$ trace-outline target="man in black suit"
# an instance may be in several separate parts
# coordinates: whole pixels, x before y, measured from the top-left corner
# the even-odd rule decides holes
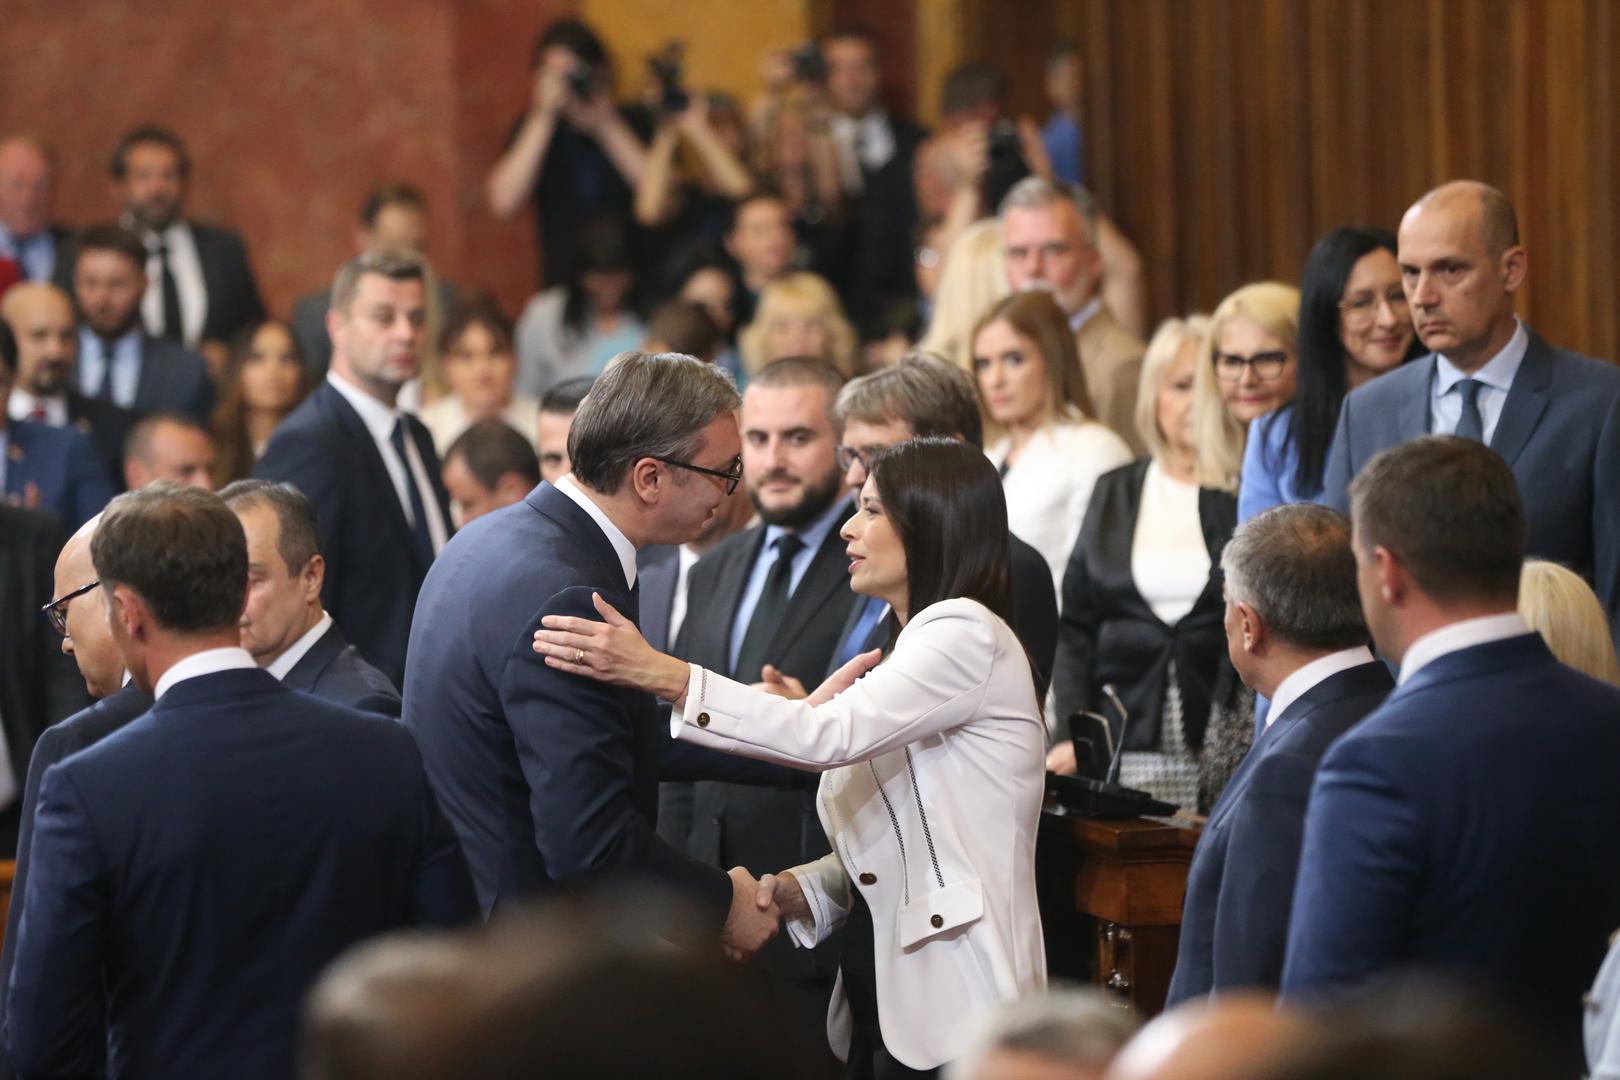
[[[1216,802],[1196,848],[1186,892],[1178,959],[1167,1005],[1210,993],[1251,988],[1272,991],[1280,984],[1307,802],[1318,764],[1330,744],[1383,701],[1395,684],[1386,666],[1374,659],[1359,597],[1348,520],[1335,511],[1309,504],[1270,509],[1239,527],[1221,553],[1226,595],[1225,625],[1230,659],[1243,682],[1272,701],[1265,729]]]
[[[0,139],[0,258],[15,260],[25,281],[50,282],[65,268],[72,235],[70,231],[50,224],[52,166],[50,150],[42,143],[29,135],[13,134]]]
[[[419,420],[396,406],[401,385],[419,373],[426,314],[424,267],[418,256],[379,251],[353,258],[338,273],[326,322],[335,348],[328,376],[278,428],[256,468],[257,477],[291,482],[310,498],[316,509],[326,573],[322,602],[365,658],[397,685],[402,685],[412,614],[423,578],[450,535],[450,510],[431,436]]]
[[[8,407],[9,418],[60,427],[73,427],[91,436],[115,493],[122,490],[122,458],[124,446],[137,415],[108,401],[80,394],[72,378],[79,338],[71,297],[60,288],[45,282],[27,282],[12,287],[0,300],[0,314],[11,327],[18,344],[18,374]]]
[[[740,473],[735,388],[719,368],[678,354],[624,353],[611,362],[576,415],[569,439],[573,471],[553,485],[543,481],[523,502],[486,515],[459,532],[429,573],[417,606],[404,693],[404,724],[417,736],[431,780],[465,847],[485,913],[544,893],[611,880],[643,879],[687,895],[732,949],[750,953],[776,932],[776,913],[755,907],[757,879],[739,866],[728,873],[700,863],[656,837],[657,781],[697,764],[743,776],[754,765],[732,755],[705,754],[672,739],[653,696],[561,672],[533,651],[533,636],[546,615],[598,616],[598,596],[633,621],[640,615],[635,552],[646,545],[681,543],[696,535],[734,488]]]
[[[111,159],[112,186],[121,208],[121,224],[137,233],[147,254],[142,261],[147,285],[140,306],[147,329],[152,334],[222,360],[228,342],[242,330],[265,318],[265,310],[241,237],[232,230],[185,220],[182,205],[190,175],[190,160],[183,143],[172,131],[146,124],[127,133],[117,144]]]
[[[169,409],[186,412],[201,422],[209,421],[216,394],[204,360],[176,341],[149,335],[141,325],[140,295],[146,288],[145,249],[137,235],[115,224],[88,227],[79,237],[72,273],[74,299],[81,316],[77,369],[78,388],[83,394],[138,412]]]
[[[235,481],[220,492],[221,497],[237,515],[246,536],[249,564],[248,599],[241,618],[241,642],[258,664],[288,686],[358,710],[398,718],[403,708],[398,691],[383,673],[365,661],[347,641],[333,618],[322,608],[321,595],[325,566],[318,547],[319,537],[315,511],[308,498],[290,484],[254,479]]]
[[[90,545],[113,636],[136,685],[155,696],[151,712],[45,772],[9,987],[5,1038],[20,1072],[46,1074],[179,1075],[281,1078],[291,1074],[302,998],[323,967],[351,944],[394,928],[461,923],[477,913],[465,863],[433,799],[413,740],[398,724],[292,691],[261,670],[237,641],[249,570],[242,526],[218,497],[192,488],[158,485],[118,497],[102,517]]]
[[[1529,528],[1529,555],[1566,565],[1587,577],[1620,633],[1620,465],[1620,367],[1551,347],[1514,315],[1513,302],[1528,273],[1528,255],[1520,245],[1514,208],[1499,190],[1475,181],[1454,181],[1429,192],[1406,212],[1400,225],[1398,258],[1416,332],[1431,353],[1370,382],[1346,397],[1326,466],[1323,502],[1347,511],[1349,482],[1379,451],[1427,434],[1457,434],[1486,444],[1510,465],[1524,499]]]

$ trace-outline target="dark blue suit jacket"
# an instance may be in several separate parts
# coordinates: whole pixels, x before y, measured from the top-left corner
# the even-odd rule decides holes
[[[215,399],[215,388],[203,359],[174,340],[142,335],[142,358],[133,408],[135,412],[178,411],[190,415],[205,425],[210,422]]]
[[[44,772],[6,1013],[8,1047],[22,1074],[88,1074],[102,1067],[121,1077],[223,1076],[283,1080],[293,1072],[295,1038],[303,997],[321,970],[347,946],[388,930],[416,925],[453,925],[477,914],[465,863],[434,802],[413,741],[395,722],[349,710],[288,689],[260,669],[202,675],[176,684],[140,719]],[[104,985],[110,1037],[100,1036]]]
[[[1529,1014],[1548,1018],[1578,1051],[1583,994],[1597,971],[1620,916],[1620,692],[1558,663],[1538,635],[1526,634],[1442,655],[1415,673],[1376,710],[1335,744],[1323,758],[1310,798],[1283,976],[1284,993],[1296,994],[1349,984],[1403,965],[1430,968],[1485,981],[1521,1000]]]
[[[12,421],[7,426],[8,443],[5,476],[5,494],[23,500],[30,484],[38,489],[40,508],[56,514],[68,535],[104,508],[114,493],[92,437],[73,428],[59,428],[27,421]]]
[[[1274,989],[1280,983],[1307,803],[1318,764],[1331,743],[1380,704],[1394,686],[1385,664],[1375,661],[1330,675],[1291,704],[1260,736],[1216,802],[1200,838],[1189,873],[1177,963],[1166,1006],[1215,991],[1251,987]]]
[[[397,689],[382,672],[362,658],[352,645],[348,644],[335,620],[329,628],[293,666],[282,681],[287,686],[348,707],[397,719],[402,713],[402,701]]]
[[[326,565],[322,602],[361,654],[397,686],[402,684],[413,610],[428,566],[413,545],[411,527],[378,448],[355,409],[328,382],[322,382],[278,427],[254,471],[257,477],[291,482],[310,498],[316,508],[321,549]],[[419,421],[405,413],[407,425],[432,482],[445,523],[452,521],[431,436]]]
[[[1620,485],[1620,367],[1553,348],[1531,332],[1529,347],[1509,392],[1490,444],[1508,463],[1518,481],[1528,521],[1530,554],[1567,565],[1590,580],[1616,628],[1620,630]],[[1430,432],[1429,395],[1437,359],[1431,354],[1376,378],[1346,397],[1325,469],[1323,501],[1341,511],[1348,511],[1347,486],[1369,459],[1382,450]]]
[[[731,755],[705,753],[670,739],[667,720],[651,695],[555,671],[532,651],[532,636],[546,614],[599,618],[590,598],[593,589],[628,618],[637,619],[639,605],[609,540],[586,512],[549,483],[542,483],[521,502],[478,518],[457,534],[429,571],[416,612],[404,696],[404,723],[417,737],[438,797],[461,838],[484,911],[559,885],[582,885],[608,875],[642,875],[694,895],[720,922],[730,907],[731,886],[724,872],[691,859],[655,835],[658,778],[750,776],[755,764]]]

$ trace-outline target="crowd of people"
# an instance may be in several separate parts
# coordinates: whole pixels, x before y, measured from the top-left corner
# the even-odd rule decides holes
[[[886,111],[875,39],[850,29],[765,60],[765,94],[747,105],[688,85],[678,42],[651,59],[645,97],[619,102],[613,60],[587,24],[564,19],[536,42],[528,101],[486,179],[488,208],[503,217],[534,208],[540,287],[513,320],[487,293],[432,269],[424,195],[406,180],[381,179],[358,210],[353,255],[283,314],[266,310],[241,235],[186,216],[193,165],[182,138],[155,124],[131,129],[109,155],[117,219],[67,230],[49,216],[53,152],[32,134],[0,136],[0,849],[18,860],[0,970],[6,1061],[20,1075],[315,1077],[652,1075],[787,1075],[1158,1078],[1395,1076],[1620,1074],[1620,953],[1598,974],[1620,916],[1620,367],[1545,342],[1513,310],[1531,263],[1504,193],[1467,179],[1415,194],[1395,230],[1351,223],[1323,234],[1291,282],[1238,282],[1213,310],[1146,325],[1141,256],[1082,185],[1079,51],[1052,48],[1045,123],[1009,115],[1001,73],[968,63],[945,79],[933,133]],[[1035,847],[1049,772],[1122,782],[1199,823],[1167,1016],[1145,1025],[1116,998],[1048,985]]]

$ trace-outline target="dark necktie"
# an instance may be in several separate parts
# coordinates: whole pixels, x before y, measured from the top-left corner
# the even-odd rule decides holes
[[[160,261],[160,283],[162,292],[163,324],[162,336],[179,342],[183,339],[182,321],[176,280],[173,274],[169,257],[169,250],[166,244],[160,244],[157,250]]]
[[[1484,384],[1474,379],[1464,379],[1457,383],[1456,388],[1461,398],[1461,411],[1454,435],[1484,443],[1483,419],[1478,403],[1478,395]]]
[[[399,417],[390,436],[391,443],[405,470],[407,495],[413,519],[412,528],[414,545],[418,555],[424,566],[430,565],[434,557],[433,541],[427,518],[427,510],[421,495],[415,472],[412,468],[406,450],[406,427],[404,417]]]
[[[103,354],[103,365],[101,381],[94,396],[103,401],[113,402],[115,342],[105,338],[97,338]]]
[[[792,563],[795,556],[804,546],[803,541],[794,534],[784,534],[775,541],[776,555],[746,630],[732,677],[749,685],[759,680],[762,668],[769,658],[768,650],[786,614],[791,595]]]

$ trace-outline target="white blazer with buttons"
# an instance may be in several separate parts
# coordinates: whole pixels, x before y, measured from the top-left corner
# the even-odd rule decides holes
[[[846,918],[857,888],[873,913],[879,1022],[884,1043],[895,1059],[915,1069],[932,1069],[965,1053],[975,1022],[999,1004],[1046,985],[1046,966],[1035,884],[1034,853],[1043,791],[1045,729],[1024,650],[1006,623],[974,600],[954,599],[933,604],[909,620],[888,659],[835,699],[820,706],[775,697],[693,666],[685,707],[671,716],[674,736],[720,750],[824,773],[818,793],[819,814],[834,851],[818,861],[792,868],[809,902],[811,916],[786,924],[794,944],[813,948]],[[834,991],[828,1021],[829,1042],[840,1057],[847,1057],[852,1028],[841,981]]]

